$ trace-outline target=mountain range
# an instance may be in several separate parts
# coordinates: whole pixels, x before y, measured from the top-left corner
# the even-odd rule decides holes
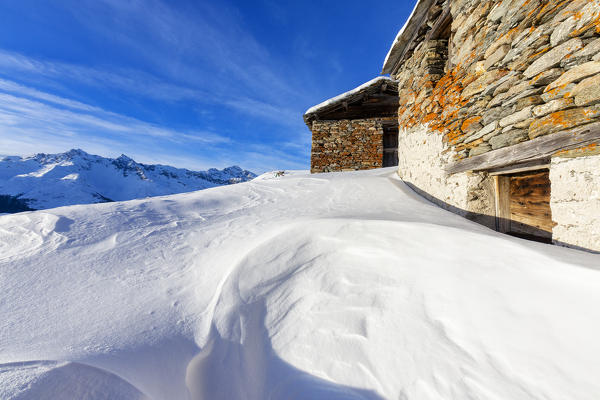
[[[69,205],[120,201],[187,192],[248,181],[256,177],[254,173],[235,166],[220,170],[212,168],[206,171],[195,171],[162,165],[152,165],[139,163],[124,155],[114,159],[89,154],[79,149],[73,149],[65,153],[53,154],[40,153],[29,157],[11,156],[0,158],[0,213],[7,213],[50,208]]]

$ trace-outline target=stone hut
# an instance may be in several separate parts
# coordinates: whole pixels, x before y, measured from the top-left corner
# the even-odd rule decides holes
[[[419,0],[409,19],[396,38],[384,63],[383,72],[399,82],[399,175],[416,190],[444,207],[503,232],[586,249],[600,251],[600,0]]]
[[[305,113],[304,120],[312,132],[311,173],[371,169],[398,165],[398,127],[397,123],[398,101],[398,87],[396,82],[386,77],[378,77],[354,89],[311,108]]]

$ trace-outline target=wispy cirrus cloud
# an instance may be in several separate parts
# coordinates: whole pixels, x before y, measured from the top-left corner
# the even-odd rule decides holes
[[[212,167],[221,167],[241,163],[260,171],[276,166],[282,161],[295,168],[303,168],[302,158],[266,145],[232,145],[231,138],[209,131],[181,131],[167,128],[105,110],[101,108],[40,91],[8,80],[0,79],[0,146],[3,155],[43,152],[61,152],[76,145],[98,154],[117,156],[125,148],[134,149],[127,154],[140,161],[152,163],[163,163],[201,169]],[[204,151],[200,156],[159,154],[156,150],[166,142],[185,147],[201,145]]]
[[[4,93],[0,93],[0,115],[13,121],[13,126],[17,125],[23,128],[37,128],[43,126],[46,131],[59,133],[63,131],[68,132],[85,132],[94,131],[117,135],[140,135],[161,138],[172,138],[178,135],[176,131],[160,127],[140,121],[130,117],[123,116],[113,113],[95,110],[91,114],[58,107],[35,100]]]
[[[30,149],[33,143],[51,143],[53,148],[64,151],[64,144],[69,147],[76,143],[90,144],[97,148],[103,142],[103,148],[114,146],[124,148],[123,144],[141,144],[145,147],[158,141],[168,141],[181,144],[190,143],[218,144],[230,142],[229,138],[210,131],[196,131],[184,132],[153,124],[106,110],[101,108],[40,91],[11,81],[0,79],[0,145],[5,153],[10,152],[21,153],[19,143],[27,144]],[[61,143],[63,147],[58,149],[56,143]]]
[[[99,62],[69,61],[0,48],[0,146],[10,147],[12,152],[19,154],[19,141],[23,142],[22,149],[30,149],[35,141],[79,147],[93,146],[97,148],[142,153],[149,158],[180,160],[174,165],[182,166],[197,157],[202,165],[223,166],[232,163],[263,170],[267,168],[303,167],[307,166],[310,133],[303,123],[302,114],[312,94],[300,68],[274,53],[249,31],[239,10],[226,5],[206,2],[174,3],[158,0],[79,0],[75,7],[70,0],[60,0],[55,7],[77,19],[86,32],[79,32],[127,57],[120,60],[102,58]],[[169,153],[173,156],[160,157],[158,153]]]
[[[296,110],[267,103],[255,99],[247,98],[232,98],[230,99],[224,99],[222,103],[229,107],[247,115],[251,115],[268,121],[272,123],[287,126],[298,126],[299,124],[298,118],[299,114]]]
[[[290,64],[287,59],[273,53],[247,29],[244,19],[237,9],[230,7],[226,3],[196,2],[193,7],[175,8],[171,3],[159,0],[130,1],[110,0],[83,0],[83,5],[69,10],[92,29],[115,40],[143,57],[165,76],[191,86],[210,87],[211,92],[234,97],[241,92],[247,97],[254,97],[265,102],[271,101],[279,105],[307,97],[310,93],[306,80],[297,78],[301,66]],[[92,16],[109,10],[112,17],[110,21],[100,21]]]
[[[156,77],[144,72],[135,70],[124,70],[110,71],[65,63],[36,60],[20,54],[0,50],[0,67],[5,71],[9,70],[28,73],[38,82],[43,77],[53,80],[62,80],[67,78],[85,85],[107,89],[112,88],[135,95],[167,102],[188,101],[227,107],[233,110],[246,115],[266,119],[273,123],[285,126],[294,125],[298,126],[301,120],[299,111],[285,101],[280,102],[266,101],[248,96],[254,94],[239,90],[233,82],[210,82],[205,89],[185,87],[163,81]],[[83,103],[46,93],[0,78],[0,89],[10,90],[27,91],[32,94],[36,92],[35,96],[59,104],[82,109],[94,107]],[[277,90],[269,84],[265,84],[262,88],[270,93]],[[257,75],[266,74],[258,71]],[[218,86],[215,90],[214,84]]]
[[[47,93],[4,79],[0,79],[0,91],[7,93],[12,93],[44,101],[69,108],[89,112],[106,112],[98,107],[92,106],[78,101],[67,99],[62,97]]]
[[[25,55],[0,49],[0,69],[6,76],[12,72],[25,73],[21,78],[39,82],[46,80],[55,84],[67,78],[72,81],[89,86],[107,89],[117,89],[121,91],[163,101],[175,101],[199,99],[208,97],[207,92],[166,82],[150,74],[139,70],[107,67],[103,69],[68,63],[36,59]]]

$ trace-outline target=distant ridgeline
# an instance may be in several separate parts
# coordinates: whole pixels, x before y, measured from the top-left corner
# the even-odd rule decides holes
[[[66,153],[54,154],[39,154],[29,157],[6,157],[0,160],[0,213],[12,213],[70,205],[119,201],[187,192],[248,181],[257,177],[254,173],[234,166],[220,170],[194,171],[161,165],[150,165],[139,163],[124,155],[114,159],[91,155],[81,150],[72,150]]]

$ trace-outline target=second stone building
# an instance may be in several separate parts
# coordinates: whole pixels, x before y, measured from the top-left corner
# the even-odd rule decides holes
[[[398,87],[395,81],[386,77],[378,77],[350,91],[326,101],[308,110],[303,117],[313,134],[311,160],[311,173],[373,169],[398,165],[398,126],[397,122],[398,100]]]

